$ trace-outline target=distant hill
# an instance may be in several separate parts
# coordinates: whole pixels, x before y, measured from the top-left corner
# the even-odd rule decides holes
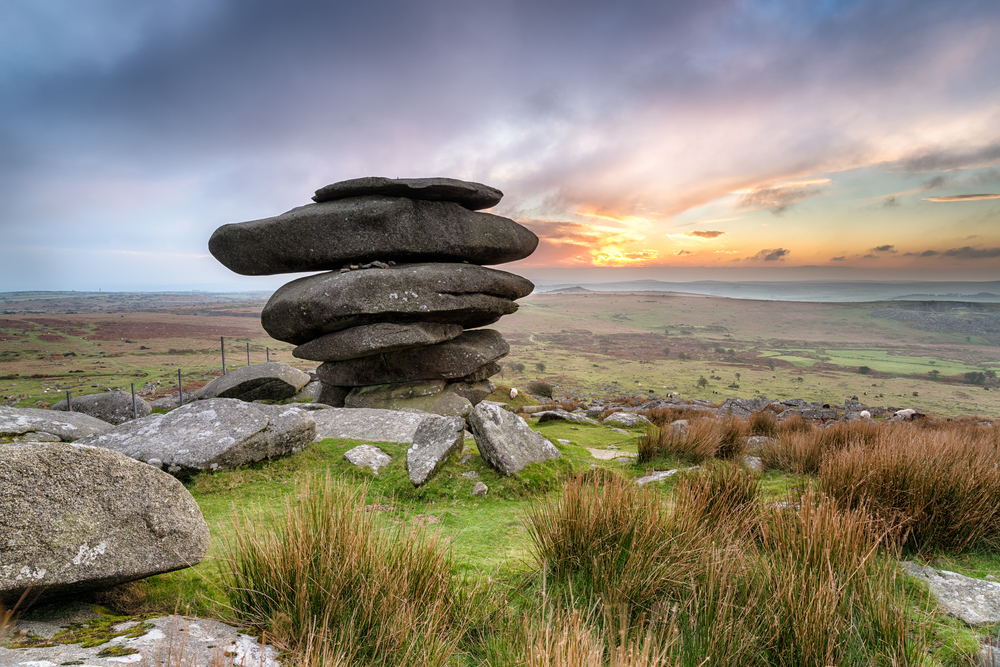
[[[571,287],[564,287],[546,291],[547,294],[567,294],[590,293],[594,292],[594,290],[589,289],[579,286],[575,286]]]

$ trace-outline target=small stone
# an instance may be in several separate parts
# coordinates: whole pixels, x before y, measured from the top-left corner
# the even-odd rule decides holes
[[[391,457],[381,449],[372,445],[365,444],[353,448],[344,453],[344,458],[354,465],[360,467],[369,467],[375,475],[378,475],[379,469],[388,465],[391,463]]]
[[[461,473],[461,477],[468,479],[479,479],[479,474],[475,471],[469,471]]]
[[[480,481],[478,481],[473,485],[471,493],[473,496],[480,497],[485,497],[489,490],[487,485]]]

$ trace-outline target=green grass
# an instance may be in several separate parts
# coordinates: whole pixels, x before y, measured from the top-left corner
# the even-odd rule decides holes
[[[798,367],[805,368],[811,367],[818,363],[824,363],[847,367],[869,366],[874,372],[915,375],[926,375],[929,371],[936,370],[945,376],[956,375],[971,371],[980,371],[980,367],[931,356],[902,354],[888,350],[868,349],[831,349],[821,348],[810,350],[806,349],[792,350],[770,350],[763,353],[763,357],[787,361]]]

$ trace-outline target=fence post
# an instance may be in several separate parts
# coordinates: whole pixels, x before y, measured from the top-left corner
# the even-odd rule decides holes
[[[225,375],[226,373],[225,352],[224,349],[224,337],[220,337],[220,344],[222,356],[222,374]]]
[[[134,381],[131,385],[132,404],[133,414],[133,419],[137,419],[137,411],[135,391],[134,386]]]
[[[269,347],[266,347],[266,357],[268,364],[269,362]]]
[[[247,366],[250,366],[250,344],[251,343],[247,342],[246,350],[247,358]]]
[[[72,412],[71,397],[71,393],[68,389],[66,392],[67,402],[67,411]]]
[[[177,374],[178,379],[177,379],[179,394],[179,407],[183,406],[183,393],[181,381],[181,371],[182,370],[178,369]]]

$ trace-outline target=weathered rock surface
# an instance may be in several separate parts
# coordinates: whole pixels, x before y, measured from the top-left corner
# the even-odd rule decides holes
[[[650,420],[643,416],[632,412],[617,412],[610,415],[603,420],[603,424],[610,426],[623,426],[627,428],[632,428],[645,425],[650,424]]]
[[[294,396],[310,382],[310,375],[283,362],[269,362],[237,368],[218,378],[194,393],[198,399],[231,398],[249,402],[257,400],[282,400]]]
[[[197,504],[180,482],[157,469],[107,449],[64,443],[42,443],[27,445],[0,445],[0,533],[4,537],[0,565],[0,599],[11,606],[29,586],[46,596],[98,589],[153,575],[195,565],[205,556],[209,543],[209,531]]]
[[[974,627],[1000,622],[1000,582],[987,581],[968,577],[950,571],[938,570],[908,560],[900,564],[909,575],[926,581],[941,610],[950,616],[957,617],[968,625]]]
[[[318,189],[312,199],[316,202],[331,201],[344,198],[375,195],[433,201],[447,201],[457,203],[471,210],[488,209],[499,203],[504,194],[499,190],[483,184],[448,178],[393,179],[381,177],[364,177],[338,182]]]
[[[406,323],[423,322],[460,325],[467,329],[487,325],[518,309],[514,300],[532,293],[533,285],[530,281],[510,273],[468,264],[439,264],[421,263],[343,272],[325,273],[298,279],[285,284],[272,295],[261,314],[262,325],[270,336],[299,346],[324,335],[353,327],[384,322]]]
[[[838,418],[838,410],[831,408],[794,408],[783,411],[778,417],[781,422],[794,416],[798,416],[807,421],[824,421]]]
[[[407,468],[410,480],[416,487],[428,482],[450,455],[461,452],[464,440],[465,422],[463,418],[428,416],[420,425],[415,432],[412,445],[407,452]]]
[[[481,481],[478,481],[474,483],[471,491],[471,495],[477,497],[485,497],[488,493],[489,490],[487,485]]]
[[[297,347],[293,350],[293,355],[298,358],[319,361],[333,361],[351,359],[380,353],[431,345],[453,339],[462,333],[463,329],[460,324],[444,324],[428,322],[418,322],[407,324],[381,322],[346,329],[322,336]]]
[[[578,414],[572,413],[560,408],[552,410],[547,410],[536,412],[533,415],[538,418],[538,424],[545,423],[552,421],[566,421],[580,423],[585,423],[595,425],[599,425],[598,421],[590,418],[583,414]]]
[[[73,412],[59,412],[37,409],[0,407],[0,438],[20,438],[31,433],[42,433],[57,436],[61,441],[70,442],[88,436],[105,432],[113,428],[112,424],[83,413]]]
[[[675,474],[686,471],[698,469],[701,466],[695,466],[687,468],[679,469],[674,469],[663,471],[655,471],[645,476],[638,477],[633,480],[637,485],[642,486],[648,483],[664,481]]]
[[[104,392],[106,393],[83,395],[71,398],[72,411],[86,414],[106,422],[117,425],[133,419],[133,402],[131,393],[119,392]],[[136,417],[144,417],[152,413],[152,409],[142,397],[135,396],[135,407]],[[68,405],[65,399],[52,406],[52,410],[59,411],[68,411]]]
[[[344,453],[344,458],[354,465],[360,467],[369,467],[374,474],[378,475],[379,469],[388,465],[391,463],[391,457],[381,449],[372,445],[365,444],[353,448]]]
[[[731,398],[727,399],[719,409],[720,416],[730,416],[746,418],[755,413],[764,411],[770,407],[771,402],[766,396],[761,396],[753,399]]]
[[[327,384],[341,386],[364,386],[389,383],[401,383],[422,380],[445,380],[461,378],[506,355],[510,348],[500,333],[494,330],[480,329],[467,331],[453,340],[434,345],[336,362],[325,362],[317,370],[320,380]]]
[[[475,381],[464,381],[452,382],[447,385],[446,389],[451,392],[468,400],[474,406],[483,400],[495,391],[496,387],[492,382],[486,379]]]
[[[268,458],[297,452],[310,443],[316,435],[316,423],[311,413],[289,406],[253,404],[234,399],[217,398],[191,403],[165,414],[156,414],[120,425],[102,434],[82,439],[81,443],[111,449],[143,462],[160,462],[166,471],[182,477],[198,472],[229,469]]]
[[[346,397],[353,388],[330,385],[320,382],[320,386],[313,400],[313,404],[320,404],[327,405],[331,407],[344,407]]]
[[[330,408],[313,413],[317,426],[317,439],[332,438],[342,438],[362,440],[373,442],[394,442],[410,444],[419,425],[431,415],[417,412],[401,412],[393,410],[367,409]]]
[[[278,651],[271,646],[262,646],[256,638],[241,633],[238,629],[214,620],[174,615],[148,619],[141,622],[153,627],[143,632],[135,632],[139,621],[126,621],[116,626],[117,630],[109,634],[119,634],[107,642],[85,647],[82,638],[75,644],[61,643],[61,638],[54,639],[54,645],[42,645],[23,648],[0,648],[0,665],[34,667],[54,667],[58,665],[80,665],[84,667],[116,667],[132,663],[145,666],[164,665],[169,655],[169,665],[204,666],[224,664],[239,667],[281,667]],[[27,632],[44,640],[50,640],[72,622],[81,622],[79,613],[44,621],[34,621],[31,617],[18,619],[12,629],[13,633]],[[111,648],[127,655],[102,656],[101,652]],[[93,611],[90,618],[101,618],[97,611]]]
[[[327,201],[299,207],[272,218],[224,225],[215,231],[209,241],[209,251],[227,268],[244,275],[266,275],[284,273],[338,270],[346,264],[377,261],[418,262],[469,262],[482,265],[495,265],[528,257],[537,246],[538,239],[532,232],[509,218],[471,211],[457,203],[372,195]]]
[[[367,408],[389,410],[418,410],[444,416],[465,418],[472,409],[472,403],[467,399],[450,390],[453,385],[446,384],[444,380],[428,381],[355,387],[345,399],[344,408]]]
[[[469,423],[481,455],[490,466],[506,475],[515,474],[528,465],[560,457],[560,452],[553,444],[529,428],[523,419],[510,412],[500,404],[484,400],[475,407],[469,417]]]

